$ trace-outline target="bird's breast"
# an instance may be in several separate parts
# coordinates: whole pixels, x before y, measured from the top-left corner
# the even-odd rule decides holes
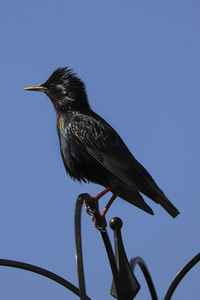
[[[104,179],[102,182],[102,178],[105,178],[107,173],[106,169],[101,166],[83,147],[75,142],[70,129],[70,124],[67,124],[63,121],[59,122],[58,131],[59,136],[61,153],[65,168],[68,174],[74,179],[81,181],[90,181],[95,182],[100,184],[104,184]]]
[[[74,140],[71,131],[71,125],[67,121],[62,118],[60,118],[57,122],[57,129],[59,137],[61,153],[65,168],[68,174],[74,179],[81,181],[85,181],[84,170],[87,161],[89,161],[89,156]]]

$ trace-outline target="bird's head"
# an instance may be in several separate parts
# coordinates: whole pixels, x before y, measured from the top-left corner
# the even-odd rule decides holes
[[[43,92],[49,97],[53,104],[57,112],[64,112],[69,110],[78,109],[89,109],[89,104],[87,99],[87,95],[84,83],[77,76],[72,70],[67,67],[63,68],[59,68],[55,70],[45,83],[38,85],[30,87],[25,88],[24,90],[37,91]]]

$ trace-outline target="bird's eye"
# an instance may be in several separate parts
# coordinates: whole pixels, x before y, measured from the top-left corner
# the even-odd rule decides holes
[[[64,99],[68,101],[75,101],[75,99],[73,97],[72,93],[67,91],[66,91],[64,95]]]

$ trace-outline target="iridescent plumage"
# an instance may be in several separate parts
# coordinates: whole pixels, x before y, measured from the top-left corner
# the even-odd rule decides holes
[[[174,218],[180,213],[167,198],[144,167],[136,160],[122,140],[113,128],[104,120],[94,112],[92,110],[89,105],[84,83],[69,68],[58,68],[44,84],[29,88],[29,90],[37,90],[45,92],[52,102],[55,108],[57,116],[57,129],[59,137],[62,158],[67,172],[73,179],[80,181],[90,181],[101,185],[105,187],[112,187],[112,193],[116,195],[147,212],[153,214],[152,209],[147,205],[142,196],[141,193],[152,199],[154,202],[158,203]]]

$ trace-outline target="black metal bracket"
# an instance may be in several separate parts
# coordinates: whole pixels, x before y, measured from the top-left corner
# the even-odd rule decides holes
[[[119,300],[131,300],[135,298],[140,289],[140,285],[134,274],[135,267],[138,265],[142,271],[148,286],[151,297],[152,300],[158,300],[158,298],[152,278],[144,260],[140,257],[132,258],[129,264],[123,244],[121,233],[121,229],[123,224],[121,218],[113,218],[110,222],[110,228],[114,231],[115,253],[115,257],[114,255],[110,240],[105,226],[102,231],[99,231],[102,237],[105,247],[113,276],[113,280],[111,288],[111,295]],[[106,220],[103,220],[99,212],[98,206],[89,200],[91,197],[87,194],[82,194],[78,196],[75,215],[75,227],[76,247],[76,253],[78,270],[80,293],[83,286],[83,296],[80,300],[85,300],[86,294],[84,279],[82,252],[80,244],[81,244],[81,226],[80,222],[81,214],[81,208],[84,201],[87,200],[93,214],[96,220],[98,227],[102,227],[102,223],[107,225]],[[200,261],[200,252],[179,272],[171,284],[163,300],[170,300],[176,288],[182,279],[189,271],[192,267]],[[80,226],[76,226],[77,222]]]
[[[93,203],[91,200],[89,204],[97,223],[98,227],[103,229],[100,232],[107,254],[113,277],[113,280],[111,288],[111,295],[119,300],[131,300],[135,298],[141,287],[137,279],[134,274],[135,266],[138,265],[141,269],[147,283],[152,300],[158,300],[157,294],[149,271],[143,259],[139,257],[132,258],[129,263],[124,247],[121,234],[122,222],[120,218],[113,218],[110,222],[110,226],[114,233],[115,256],[107,231],[106,226],[107,224],[105,218],[102,217],[99,212],[98,205]],[[86,293],[82,250],[81,229],[81,214],[83,202],[91,198],[88,194],[82,194],[78,196],[75,209],[75,234],[76,254],[79,289],[67,280],[54,273],[42,268],[22,262],[4,259],[0,259],[0,266],[12,267],[36,273],[55,281],[80,297],[81,300],[91,300]],[[185,265],[172,282],[163,300],[170,300],[175,290],[180,282],[184,277],[200,260],[200,252],[194,258]]]
[[[29,264],[23,262],[5,259],[0,259],[0,265],[3,266],[11,267],[28,271],[36,273],[52,280],[58,283],[66,288],[78,296],[80,296],[80,290],[75,286],[65,279],[61,277],[54,273],[40,267]],[[87,297],[84,299],[90,300],[92,300],[88,297]]]
[[[123,224],[120,218],[113,218],[110,222],[110,226],[111,228],[114,232],[115,254],[115,258],[119,277],[119,282],[123,295],[123,299],[131,300],[136,296],[140,289],[140,285],[136,278],[131,269],[131,267],[127,258],[122,239],[121,230]],[[116,288],[115,280],[114,279],[112,284],[111,291],[111,295],[116,298],[118,299],[118,296]]]
[[[169,287],[167,292],[164,298],[164,300],[170,300],[174,292],[178,285],[187,273],[199,262],[200,262],[200,253],[198,253],[195,257],[188,262],[177,275],[174,279]]]

